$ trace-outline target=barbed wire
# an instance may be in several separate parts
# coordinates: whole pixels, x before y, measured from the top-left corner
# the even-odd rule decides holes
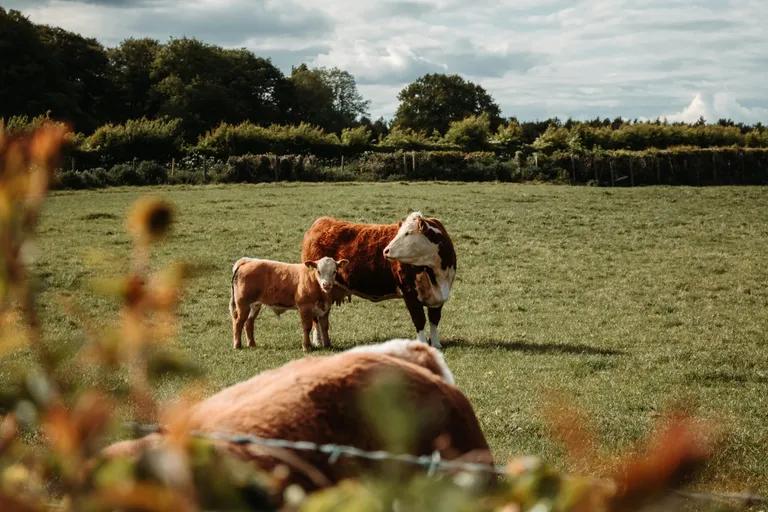
[[[506,466],[453,460],[442,459],[438,450],[431,454],[418,456],[404,453],[394,453],[382,450],[370,451],[347,445],[339,445],[330,443],[322,444],[306,441],[296,441],[273,438],[267,438],[246,434],[238,434],[219,432],[211,432],[191,431],[190,435],[197,438],[230,443],[236,445],[254,445],[272,448],[290,449],[300,451],[312,451],[328,455],[329,463],[334,464],[342,457],[356,458],[377,461],[392,461],[419,466],[427,470],[428,475],[432,476],[438,471],[459,471],[492,473],[498,475],[507,475]],[[142,433],[162,433],[162,429],[158,425],[136,424],[128,424],[129,428]],[[540,463],[539,459],[531,457],[520,461],[524,469],[532,469]]]
[[[438,450],[431,454],[418,456],[402,453],[394,453],[382,450],[368,451],[352,446],[329,443],[323,444],[306,441],[294,441],[285,439],[260,437],[248,434],[236,433],[191,431],[190,435],[196,438],[229,443],[240,446],[256,445],[264,447],[316,452],[328,455],[328,462],[333,465],[342,457],[356,458],[380,462],[393,461],[418,466],[426,470],[428,476],[434,476],[437,471],[459,471],[487,473],[502,476],[509,476],[508,466],[442,459]],[[768,503],[768,497],[749,493],[706,492],[675,490],[674,494],[690,500],[726,503],[738,502],[745,506],[759,505]],[[540,459],[534,456],[515,458],[515,466],[524,471],[535,469],[542,464]],[[164,432],[160,426],[153,424],[126,423],[126,426],[134,431],[146,434]],[[612,482],[596,479],[589,479],[596,485],[613,488]]]

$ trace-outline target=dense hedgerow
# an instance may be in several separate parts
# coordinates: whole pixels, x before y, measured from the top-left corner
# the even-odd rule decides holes
[[[581,147],[587,149],[624,149],[628,150],[663,149],[679,146],[689,146],[702,148],[736,146],[768,147],[768,132],[758,126],[745,134],[739,127],[708,124],[672,124],[643,122],[641,123],[626,123],[616,128],[609,126],[595,126],[576,122],[569,127],[551,124],[533,143],[534,148],[548,153]]]
[[[91,135],[84,140],[81,156],[85,156],[89,153],[98,155],[98,160],[103,164],[113,164],[138,160],[149,160],[168,161],[180,155],[183,142],[181,119],[150,119],[142,118],[127,121],[121,124],[108,124],[100,127]]]
[[[56,184],[60,188],[92,188],[122,185],[199,184],[220,182],[245,183],[284,181],[380,181],[403,180],[488,181],[536,181],[613,186],[672,185],[768,184],[768,148],[704,148],[678,147],[669,149],[640,151],[616,150],[538,152],[527,155],[520,151],[510,158],[502,158],[492,152],[422,151],[366,152],[357,157],[344,160],[340,158],[322,159],[310,154],[275,155],[271,153],[234,156],[225,160],[195,152],[170,166],[154,161],[143,161],[117,164],[110,167],[98,166],[84,170],[60,170]]]
[[[334,134],[328,134],[321,129],[305,123],[297,125],[272,125],[268,127],[259,126],[249,122],[245,122],[237,125],[223,123],[200,138],[195,148],[200,152],[222,158],[229,156],[266,153],[287,154],[308,154],[325,155],[338,154],[342,147],[341,140]]]

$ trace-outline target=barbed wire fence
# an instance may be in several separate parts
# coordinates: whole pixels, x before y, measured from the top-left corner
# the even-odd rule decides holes
[[[462,471],[472,473],[484,473],[502,476],[509,476],[507,465],[502,465],[442,459],[439,452],[435,450],[432,454],[419,456],[403,453],[394,453],[382,450],[368,451],[352,446],[329,443],[321,444],[308,441],[298,441],[275,438],[266,438],[248,434],[236,433],[192,431],[189,435],[199,439],[229,443],[238,446],[256,446],[268,448],[285,449],[320,453],[328,456],[328,462],[333,465],[342,457],[361,459],[380,462],[390,461],[421,467],[430,477],[439,472],[453,472]],[[707,492],[676,490],[675,494],[686,499],[714,503],[736,503],[743,506],[752,506],[768,504],[768,498],[763,496],[746,492]],[[138,434],[164,433],[160,425],[152,424],[127,423],[125,426]],[[542,462],[536,456],[516,458],[516,465],[523,470],[533,470]],[[613,488],[612,482],[604,480],[592,479],[592,483],[606,487]]]

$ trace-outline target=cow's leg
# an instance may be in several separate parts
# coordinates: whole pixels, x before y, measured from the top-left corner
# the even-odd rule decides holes
[[[331,343],[329,335],[329,318],[330,310],[326,314],[318,318],[321,330],[323,347],[327,348],[331,348]]]
[[[442,306],[434,308],[428,308],[427,312],[430,326],[430,335],[429,339],[432,346],[436,348],[442,348],[440,341],[438,330],[438,325],[441,318],[441,314]]]
[[[236,304],[232,315],[233,327],[233,348],[237,349],[241,348],[242,331],[250,311],[250,303],[239,299]]]
[[[248,342],[248,347],[255,347],[256,345],[254,335],[254,323],[262,307],[260,303],[255,303],[251,305],[249,313],[247,319],[245,323],[245,331]]]
[[[313,312],[311,307],[306,308],[299,308],[299,313],[303,330],[302,348],[306,352],[311,349],[310,338],[310,334],[312,329],[314,318]]]
[[[315,347],[319,347],[323,345],[323,341],[321,332],[320,321],[320,317],[316,317],[313,321],[313,326],[311,334],[311,344]]]
[[[425,332],[426,318],[423,305],[415,296],[408,295],[403,297],[413,323],[417,331],[417,339],[424,343],[428,343]]]

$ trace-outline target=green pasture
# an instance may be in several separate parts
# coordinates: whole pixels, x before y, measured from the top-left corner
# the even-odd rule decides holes
[[[233,351],[227,307],[232,263],[241,255],[298,262],[303,231],[321,214],[363,222],[393,222],[417,208],[442,220],[455,241],[459,267],[451,301],[444,307],[441,331],[447,360],[474,408],[499,462],[517,454],[539,454],[560,468],[575,470],[546,428],[544,405],[556,394],[581,408],[607,452],[631,446],[672,405],[713,420],[724,432],[723,441],[702,480],[703,489],[768,491],[768,187],[669,188],[661,187],[613,189],[540,185],[417,183],[284,184],[130,188],[54,193],[47,204],[32,258],[42,305],[46,340],[63,348],[76,347],[85,336],[73,304],[95,329],[115,321],[115,304],[92,291],[93,278],[113,276],[125,270],[132,246],[123,224],[128,206],[143,193],[159,194],[175,204],[178,218],[171,237],[155,251],[153,262],[159,267],[178,259],[202,269],[187,281],[177,344],[206,371],[204,385],[210,392],[301,356],[299,317],[291,311],[279,318],[265,309],[256,323],[257,348]],[[416,334],[400,300],[374,304],[356,298],[331,313],[331,336],[336,349]],[[30,356],[21,350],[0,361],[0,386],[18,367],[30,366]],[[163,380],[156,392],[163,398],[173,397],[187,382],[176,378]]]

